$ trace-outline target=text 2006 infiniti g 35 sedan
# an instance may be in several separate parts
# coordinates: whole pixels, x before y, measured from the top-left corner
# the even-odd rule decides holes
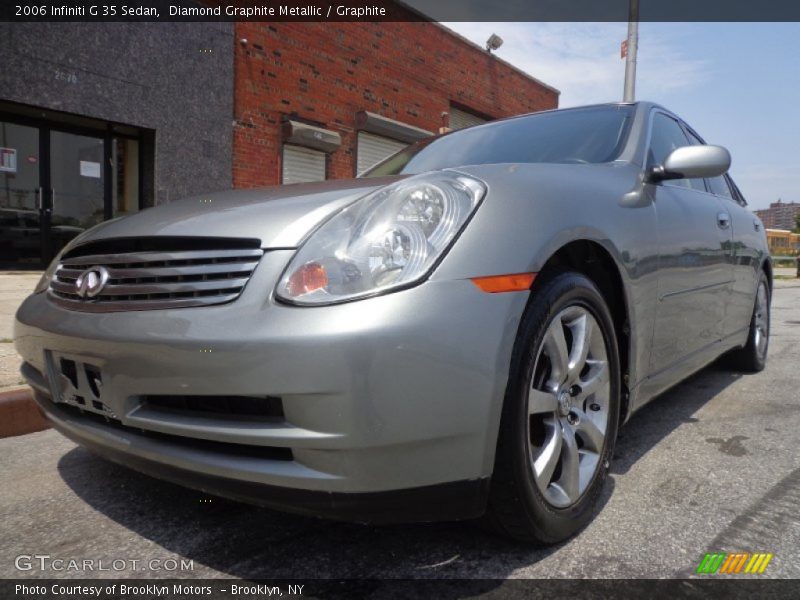
[[[102,224],[74,239],[57,258],[16,315],[16,344],[41,409],[63,434],[115,462],[202,490],[291,511],[371,522],[481,517],[501,531],[521,539],[552,543],[569,536],[589,520],[604,482],[619,425],[647,401],[726,352],[736,369],[762,370],[767,353],[772,270],[763,228],[726,172],[731,159],[724,148],[707,145],[681,119],[653,103],[603,105],[539,113],[490,123],[421,142],[392,156],[358,179],[223,193],[176,202]]]

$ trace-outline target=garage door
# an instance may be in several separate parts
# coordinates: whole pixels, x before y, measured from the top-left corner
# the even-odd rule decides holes
[[[386,137],[364,132],[359,132],[357,144],[357,173],[361,173],[388,157],[405,148],[408,144]]]
[[[326,180],[326,156],[324,152],[288,144],[283,146],[282,184],[318,181]]]
[[[452,107],[451,106],[449,120],[449,127],[453,130],[461,129],[487,122],[486,119],[456,108]]]

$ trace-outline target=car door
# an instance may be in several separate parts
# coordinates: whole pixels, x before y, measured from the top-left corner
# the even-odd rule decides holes
[[[693,370],[702,353],[720,341],[726,300],[731,284],[731,264],[729,258],[731,239],[730,217],[726,218],[720,199],[708,192],[703,179],[680,179],[663,181],[645,186],[655,207],[658,239],[658,289],[650,368],[651,375],[674,367],[680,372]],[[651,117],[651,127],[647,161],[647,169],[660,165],[671,151],[691,143],[680,123],[667,113],[655,110]]]
[[[755,301],[755,293],[761,264],[764,233],[762,221],[746,208],[746,202],[730,176],[726,175],[707,180],[710,191],[718,197],[731,216],[732,240],[730,258],[733,280],[725,306],[723,325],[724,336],[731,339],[731,343],[738,343],[747,333],[752,315]]]
[[[724,312],[721,324],[722,339],[741,338],[749,326],[754,304],[758,269],[760,265],[759,237],[764,235],[760,221],[745,208],[746,203],[728,174],[704,180],[709,193],[716,196],[721,206],[721,216],[730,222],[730,240],[727,253],[731,283],[727,288],[723,308]],[[684,124],[688,136],[692,144],[705,144],[696,132]]]

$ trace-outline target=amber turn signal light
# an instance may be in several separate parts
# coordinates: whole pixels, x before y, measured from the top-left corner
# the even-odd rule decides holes
[[[488,293],[496,293],[528,290],[531,286],[536,277],[536,273],[521,273],[519,274],[511,274],[471,278],[471,281],[481,290]]]
[[[287,283],[287,291],[291,297],[300,296],[324,287],[328,286],[328,278],[324,267],[316,262],[311,262],[304,265],[299,269],[293,273]]]

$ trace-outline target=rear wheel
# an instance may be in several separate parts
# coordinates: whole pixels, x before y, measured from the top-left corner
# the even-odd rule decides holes
[[[554,543],[567,538],[589,521],[603,485],[617,432],[620,388],[619,359],[612,318],[604,299],[591,280],[579,273],[561,273],[534,286],[531,302],[523,318],[515,348],[501,422],[487,520],[496,530],[521,540]]]
[[[770,329],[770,292],[769,285],[766,275],[762,272],[759,279],[747,341],[743,347],[730,353],[729,358],[730,365],[735,369],[750,372],[759,372],[765,368],[768,348]]]

